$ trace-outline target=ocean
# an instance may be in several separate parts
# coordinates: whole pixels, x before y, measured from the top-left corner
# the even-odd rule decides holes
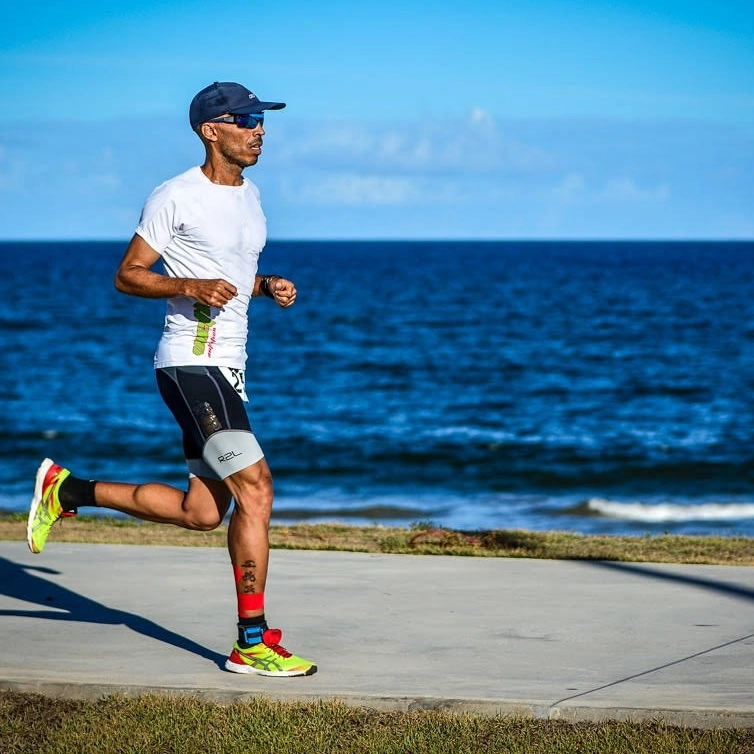
[[[617,534],[682,533],[754,536],[754,242],[297,242],[269,241],[259,271],[291,277],[300,292],[295,307],[282,311],[268,300],[252,301],[247,378],[252,423],[274,473],[276,493],[273,523],[333,521],[396,526],[424,523],[467,530],[505,528]],[[47,455],[87,477],[120,481],[159,481],[184,486],[186,476],[178,430],[155,388],[151,357],[162,328],[164,302],[126,297],[113,289],[113,275],[126,243],[0,243],[2,321],[7,392],[0,418],[0,508],[16,512],[27,508],[37,465]]]

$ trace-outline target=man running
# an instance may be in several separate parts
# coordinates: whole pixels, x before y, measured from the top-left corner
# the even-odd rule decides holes
[[[247,312],[251,296],[267,296],[284,308],[294,304],[297,292],[293,282],[278,276],[258,274],[258,259],[266,242],[266,224],[257,187],[243,176],[244,169],[256,165],[262,152],[264,111],[284,109],[285,103],[263,101],[240,83],[215,83],[201,90],[191,101],[188,120],[205,147],[205,162],[158,186],[145,203],[139,223],[117,271],[114,284],[120,292],[141,297],[168,299],[165,326],[154,359],[158,390],[182,430],[189,475],[187,492],[161,483],[131,484],[86,480],[46,458],[38,470],[26,531],[30,551],[40,553],[56,520],[87,505],[116,510],[141,519],[203,531],[216,529],[235,500],[228,530],[228,546],[237,595],[239,636],[224,667],[232,672],[279,676],[312,675],[316,665],[283,649],[280,630],[267,627],[264,600],[269,554],[268,530],[273,498],[272,478],[262,450],[250,426],[245,407],[244,375],[248,329]],[[152,269],[160,260],[161,272]]]

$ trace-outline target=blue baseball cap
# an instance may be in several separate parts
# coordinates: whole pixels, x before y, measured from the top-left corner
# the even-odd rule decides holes
[[[237,83],[229,82],[215,82],[197,93],[190,104],[189,117],[191,128],[194,129],[202,123],[225,114],[242,114],[259,113],[265,110],[277,110],[286,107],[285,103],[261,101],[255,94],[245,87]]]

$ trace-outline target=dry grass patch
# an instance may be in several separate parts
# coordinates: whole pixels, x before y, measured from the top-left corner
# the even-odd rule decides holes
[[[329,550],[381,553],[558,559],[601,560],[641,562],[735,565],[754,566],[754,539],[741,537],[661,535],[653,536],[608,536],[586,535],[564,532],[535,532],[518,530],[460,531],[436,527],[429,524],[416,524],[409,528],[363,527],[338,524],[302,524],[287,526],[272,526],[270,533],[272,547],[288,549]],[[213,532],[197,532],[128,519],[93,516],[80,516],[61,520],[56,526],[51,539],[57,542],[226,547],[227,528],[223,525]],[[0,515],[0,540],[25,541],[25,517],[18,514]]]

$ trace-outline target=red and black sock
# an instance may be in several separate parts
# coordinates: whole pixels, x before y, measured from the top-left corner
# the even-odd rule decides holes
[[[241,647],[245,648],[262,642],[262,636],[267,627],[264,612],[264,592],[249,592],[244,590],[253,586],[252,578],[253,572],[233,564],[234,581],[236,586],[238,613],[238,640]]]

